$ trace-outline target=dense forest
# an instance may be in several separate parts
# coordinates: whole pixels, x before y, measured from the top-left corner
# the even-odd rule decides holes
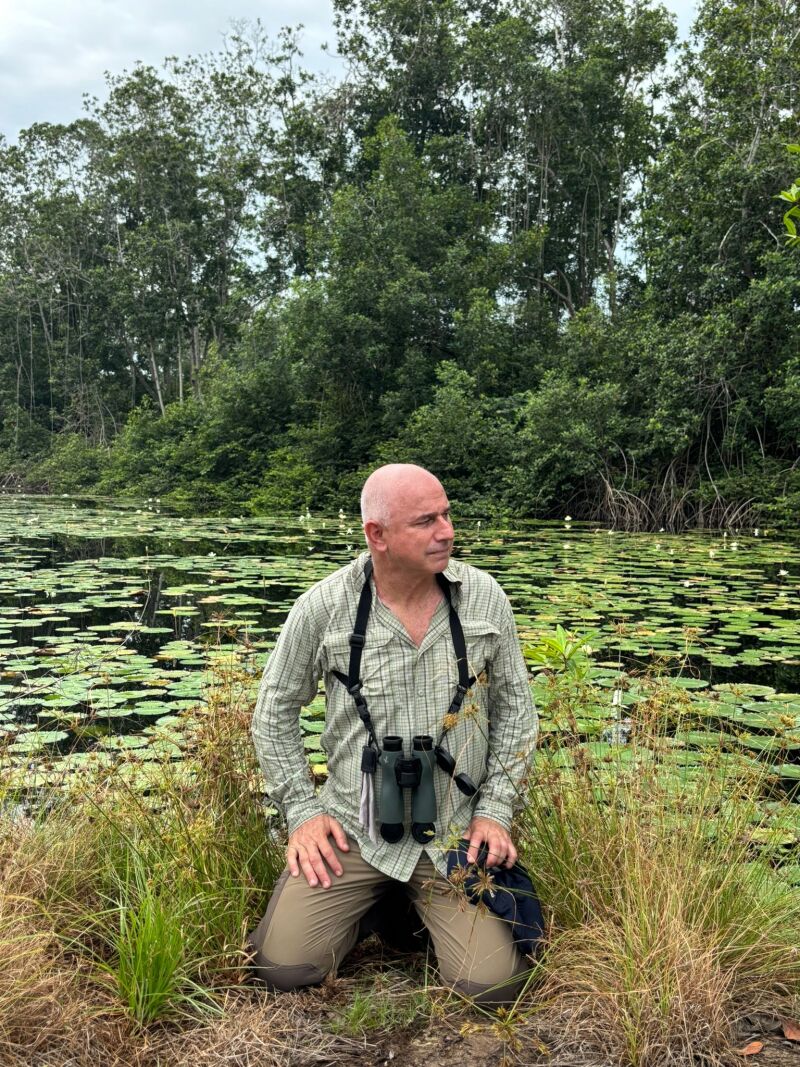
[[[309,506],[353,509],[364,472],[382,460],[410,460],[435,469],[462,510],[599,519],[630,528],[795,523],[800,505],[800,255],[786,239],[779,193],[796,179],[800,96],[800,3],[796,0],[704,0],[689,41],[677,47],[673,15],[652,0],[333,0],[338,49],[347,71],[338,81],[309,75],[291,30],[270,42],[257,25],[238,27],[219,52],[108,76],[107,92],[70,125],[35,124],[0,149],[0,478],[7,488],[145,496],[227,513],[292,511]]]

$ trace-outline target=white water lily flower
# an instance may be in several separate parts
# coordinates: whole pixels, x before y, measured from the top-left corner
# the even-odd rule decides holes
[[[778,576],[783,577],[784,577],[788,576],[789,572],[788,571],[784,569],[780,569],[778,572]]]
[[[759,528],[755,528],[753,532],[755,537],[758,537],[760,533],[760,532]]]
[[[572,521],[572,517],[570,515],[566,515],[564,519],[565,522],[570,522]]]
[[[709,557],[713,558],[716,554],[716,550],[712,549],[709,549]]]
[[[688,588],[692,585],[690,580],[684,580],[684,582],[682,583],[684,587]]]

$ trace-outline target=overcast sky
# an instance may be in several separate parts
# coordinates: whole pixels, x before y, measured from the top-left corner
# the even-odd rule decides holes
[[[270,35],[275,35],[282,25],[303,23],[302,46],[307,67],[316,70],[336,70],[336,60],[321,51],[323,43],[334,44],[330,0],[292,0],[291,4],[274,0],[236,0],[229,4],[197,0],[0,0],[0,133],[13,142],[20,130],[36,122],[70,122],[82,114],[82,94],[104,96],[104,71],[119,73],[139,60],[158,67],[166,55],[186,56],[218,49],[232,19],[260,19]],[[693,0],[665,0],[667,6],[676,12],[681,36],[687,34],[695,6]]]

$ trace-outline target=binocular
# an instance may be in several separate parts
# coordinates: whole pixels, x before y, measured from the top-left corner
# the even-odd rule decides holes
[[[417,735],[412,740],[412,753],[410,758],[404,757],[402,737],[394,735],[384,736],[379,763],[383,770],[379,803],[382,836],[385,841],[396,844],[404,836],[404,790],[412,789],[412,835],[419,844],[427,844],[435,833],[436,799],[432,770],[436,764],[451,777],[460,791],[467,796],[474,796],[478,789],[468,775],[456,773],[456,763],[452,755],[439,745],[435,746],[430,735]]]
[[[404,834],[404,790],[412,789],[412,835],[417,842],[424,844],[431,840],[435,831],[436,799],[433,778],[435,759],[432,738],[428,735],[417,735],[412,740],[412,753],[410,758],[404,757],[402,737],[394,735],[384,736],[379,763],[383,770],[379,802],[379,811],[381,823],[381,835],[386,842],[395,843],[401,840]]]

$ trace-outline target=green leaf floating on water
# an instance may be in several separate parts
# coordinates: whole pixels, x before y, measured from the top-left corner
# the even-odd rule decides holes
[[[270,638],[254,642],[259,656],[243,655],[224,631],[276,633],[296,596],[355,555],[338,518],[314,520],[314,534],[295,519],[176,516],[123,506],[105,509],[76,500],[0,497],[0,631],[18,644],[1,646],[0,685],[10,662],[22,668],[12,676],[32,691],[18,690],[3,700],[41,701],[42,711],[95,706],[94,724],[140,729],[154,717],[162,719],[207,695],[204,674],[217,635],[231,648],[218,650],[223,669],[239,670],[249,658],[254,675],[242,700],[253,701]],[[532,637],[559,624],[570,630],[597,629],[598,698],[580,706],[575,725],[556,714],[544,728],[548,745],[564,730],[576,728],[580,737],[599,737],[608,721],[603,711],[622,673],[644,671],[656,656],[665,669],[680,673],[676,688],[719,698],[691,708],[675,705],[670,709],[685,732],[712,733],[721,725],[730,748],[790,767],[794,750],[746,749],[736,734],[763,740],[794,729],[796,708],[787,709],[783,720],[769,686],[749,689],[748,667],[759,682],[778,678],[790,704],[799,702],[800,636],[794,599],[774,577],[779,566],[800,574],[800,551],[795,544],[740,533],[736,553],[717,535],[615,535],[545,523],[491,532],[486,522],[479,531],[468,524],[458,538],[464,557],[490,570],[510,593],[519,622]],[[305,736],[317,739],[325,716],[321,698],[301,713]],[[639,681],[632,675],[625,680],[624,709],[636,716]],[[720,755],[710,744],[670,750],[688,758]],[[626,756],[605,754],[599,764],[613,778]],[[730,667],[738,672],[729,692],[708,690],[708,681],[724,685]],[[102,558],[91,558],[83,546],[104,537]],[[634,655],[628,664],[611,653],[620,643]],[[162,674],[170,692],[145,685]],[[536,687],[541,706],[549,700],[547,684]],[[212,616],[221,609],[237,617],[218,623]],[[192,728],[181,718],[169,728],[182,733]],[[47,680],[49,691],[34,692],[37,679]],[[150,704],[150,714],[136,715],[136,705]],[[670,748],[660,745],[657,759],[666,760]],[[688,648],[694,660],[687,666],[682,659]],[[703,763],[684,769],[703,774]],[[90,691],[107,689],[105,699]],[[36,528],[32,539],[19,534]]]
[[[149,740],[146,736],[133,735],[116,735],[107,737],[99,741],[96,747],[104,751],[125,751],[125,750],[142,748],[148,745]]]
[[[301,725],[303,730],[309,734],[321,734],[325,728],[325,723],[318,720],[309,720],[301,717]]]
[[[70,736],[68,732],[63,730],[37,730],[26,733],[24,737],[16,741],[8,746],[8,751],[17,754],[32,754],[67,740]]]
[[[771,697],[776,692],[771,686],[765,685],[742,683],[720,683],[712,686],[713,691],[720,693],[728,693],[733,695],[738,698],[747,699],[751,697]]]

